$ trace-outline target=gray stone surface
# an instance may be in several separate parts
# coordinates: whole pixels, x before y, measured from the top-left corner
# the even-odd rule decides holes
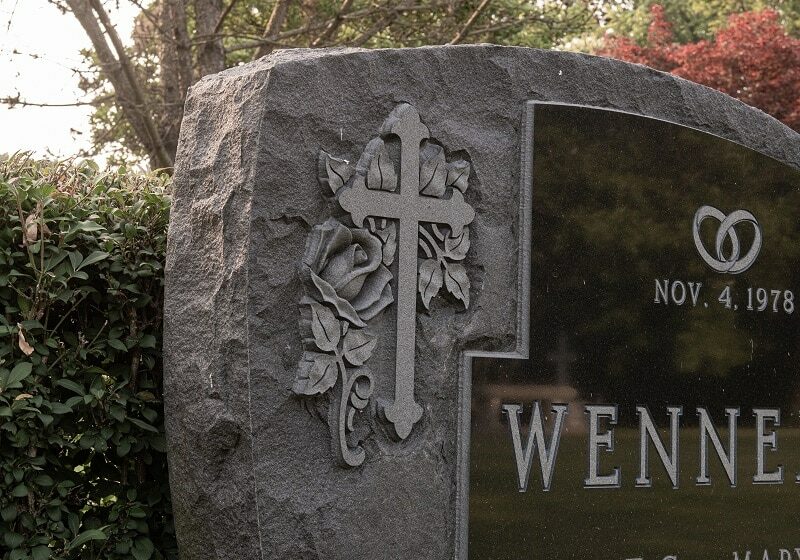
[[[675,122],[717,134],[800,168],[800,136],[770,117],[717,92],[644,67],[579,54],[486,46],[462,46],[395,50],[284,50],[254,63],[205,78],[191,90],[181,134],[168,253],[165,322],[165,365],[170,474],[182,559],[451,559],[454,553],[459,357],[462,349],[514,349],[516,338],[520,148],[523,108],[526,100],[544,100],[616,109]],[[416,355],[416,397],[425,413],[408,439],[395,443],[380,420],[370,420],[366,463],[348,470],[336,465],[327,424],[291,392],[301,348],[298,302],[303,293],[298,270],[308,232],[336,210],[316,181],[319,149],[355,160],[395,106],[403,101],[415,105],[433,137],[452,150],[468,153],[474,173],[465,197],[478,213],[471,227],[472,247],[466,262],[472,282],[472,304],[467,312],[441,301],[418,313]],[[373,356],[377,398],[392,394],[395,345],[384,343]],[[390,313],[374,323],[383,340],[393,341],[395,324]]]

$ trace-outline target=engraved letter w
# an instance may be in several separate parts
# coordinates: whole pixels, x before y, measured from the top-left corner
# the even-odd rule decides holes
[[[539,401],[534,401],[527,443],[523,449],[520,428],[520,422],[522,406],[514,404],[504,404],[502,408],[504,413],[508,415],[509,425],[513,444],[518,476],[519,492],[526,492],[534,453],[538,453],[544,491],[548,491],[550,488],[560,439],[568,406],[560,404],[554,404],[551,409],[556,415],[549,448],[546,444]]]

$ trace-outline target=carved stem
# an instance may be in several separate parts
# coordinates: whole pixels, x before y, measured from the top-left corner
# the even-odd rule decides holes
[[[358,376],[348,376],[346,367],[341,357],[337,355],[337,364],[341,376],[342,384],[339,406],[339,413],[337,419],[337,430],[341,457],[345,464],[352,467],[360,466],[365,461],[365,451],[359,446],[352,450],[348,445],[347,440],[347,412],[350,393]]]
[[[427,243],[422,239],[420,239],[419,242],[419,246],[424,252],[427,258],[433,258],[433,254]]]
[[[424,237],[435,251],[437,260],[444,262],[442,252],[439,246],[427,230],[421,225],[419,227],[420,232],[424,235]]]

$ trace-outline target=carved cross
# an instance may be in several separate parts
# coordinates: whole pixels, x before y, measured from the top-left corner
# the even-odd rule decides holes
[[[350,214],[356,226],[363,227],[364,220],[369,216],[399,220],[398,250],[397,325],[396,370],[394,401],[383,408],[384,417],[391,423],[398,438],[405,439],[422,415],[422,408],[414,399],[418,231],[420,222],[448,224],[452,231],[452,236],[458,236],[475,217],[475,211],[465,202],[461,192],[453,188],[450,200],[420,195],[420,144],[429,137],[429,130],[421,121],[417,110],[409,104],[402,104],[395,109],[387,119],[381,131],[382,135],[393,134],[400,138],[401,150],[399,193],[368,189],[363,182],[343,191],[339,198],[340,206]]]

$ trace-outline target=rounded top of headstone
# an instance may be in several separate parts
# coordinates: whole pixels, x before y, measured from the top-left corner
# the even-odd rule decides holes
[[[394,49],[373,49],[347,48],[279,50],[259,60],[206,78],[197,87],[203,89],[220,80],[239,79],[266,71],[281,76],[280,84],[273,92],[283,97],[293,81],[306,99],[321,91],[350,83],[354,89],[366,85],[380,102],[391,104],[406,100],[424,108],[425,101],[467,89],[480,94],[518,100],[520,109],[524,101],[535,100],[607,108],[660,119],[712,133],[768,155],[800,169],[800,134],[761,111],[716,90],[642,65],[581,53],[482,44]]]

